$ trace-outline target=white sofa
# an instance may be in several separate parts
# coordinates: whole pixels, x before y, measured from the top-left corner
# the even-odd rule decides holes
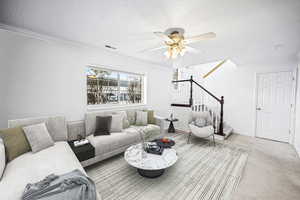
[[[64,117],[58,116],[59,117],[39,118],[35,118],[9,121],[9,127],[21,126],[43,122],[46,122],[49,131],[55,141],[55,145],[36,153],[28,152],[7,163],[3,176],[0,182],[0,200],[19,200],[27,183],[33,183],[41,180],[51,173],[57,174],[61,174],[69,172],[75,169],[79,169],[86,174],[86,173],[67,142],[68,136],[66,122]],[[101,199],[99,194],[97,194],[99,200]]]
[[[143,129],[144,139],[149,140],[154,139],[161,136],[164,132],[164,119],[156,116],[155,117],[156,124],[149,124],[146,126],[135,126],[135,113],[136,109],[130,109],[128,110],[121,110],[127,112],[128,119],[130,124],[130,127],[122,130],[122,132],[112,133],[110,134],[112,135],[96,136],[93,135],[96,125],[96,116],[102,116],[120,113],[122,111],[104,111],[90,112],[86,113],[85,120],[85,133],[87,138],[90,142],[95,148],[95,157],[82,162],[80,163],[85,167],[95,163],[123,152],[130,146],[137,143],[141,142],[141,138],[137,129]]]

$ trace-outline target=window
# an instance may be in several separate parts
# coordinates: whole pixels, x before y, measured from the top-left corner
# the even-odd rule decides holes
[[[94,67],[87,67],[86,73],[87,79],[87,101],[88,105],[113,104],[137,104],[144,103],[144,75],[137,74],[117,71],[100,68]]]

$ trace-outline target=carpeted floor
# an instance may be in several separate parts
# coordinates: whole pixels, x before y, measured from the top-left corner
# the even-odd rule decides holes
[[[168,200],[175,199],[182,200],[226,199],[231,199],[231,195],[238,186],[243,174],[243,171],[247,161],[248,153],[240,147],[218,143],[214,146],[209,146],[208,141],[193,138],[190,145],[186,143],[187,135],[183,134],[173,134],[169,136],[176,141],[175,148],[179,157],[178,162],[173,166],[166,170],[164,174],[160,177],[155,179],[149,179],[140,176],[135,169],[127,164],[122,155],[116,156],[87,168],[88,175],[95,181],[98,190],[104,200],[138,200],[136,199],[147,200],[153,199],[160,200]]]

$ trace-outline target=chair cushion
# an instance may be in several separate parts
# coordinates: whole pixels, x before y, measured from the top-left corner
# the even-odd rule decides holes
[[[205,126],[213,125],[212,124],[212,119],[209,112],[207,111],[203,111],[205,112],[192,112],[190,122],[194,121],[194,123],[197,118],[202,118],[206,120],[206,122]]]
[[[90,142],[95,148],[95,156],[96,156],[110,152],[116,149],[136,143],[140,141],[139,136],[137,131],[122,131],[124,132],[111,133],[111,135],[107,135],[97,136],[91,135],[87,137]]]
[[[85,172],[75,155],[69,146],[67,142],[56,142],[55,145],[36,153],[28,152],[18,157],[12,161],[7,164],[1,181],[0,182],[1,199],[9,200],[13,200],[20,199],[23,191],[28,183],[33,183],[41,180],[51,173],[59,174],[63,174],[71,171],[75,169],[80,169],[85,175]]]
[[[192,124],[189,124],[189,127],[192,134],[197,137],[204,138],[214,134],[214,130],[213,126],[206,126],[201,128],[196,126]]]
[[[203,127],[206,126],[207,123],[206,118],[200,117],[196,118],[196,120],[194,122],[195,125],[199,127]]]

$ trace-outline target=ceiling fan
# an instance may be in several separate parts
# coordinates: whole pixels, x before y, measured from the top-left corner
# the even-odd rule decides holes
[[[189,37],[185,38],[184,33],[185,32],[183,28],[170,28],[163,32],[154,32],[154,34],[163,40],[164,44],[165,45],[161,46],[144,50],[143,51],[143,52],[148,51],[153,51],[161,49],[166,49],[168,50],[164,53],[167,58],[171,58],[173,59],[177,58],[178,55],[182,56],[187,52],[195,53],[199,52],[195,49],[187,45],[188,44],[199,42],[199,41],[211,39],[216,37],[216,33],[210,32],[194,36]]]

